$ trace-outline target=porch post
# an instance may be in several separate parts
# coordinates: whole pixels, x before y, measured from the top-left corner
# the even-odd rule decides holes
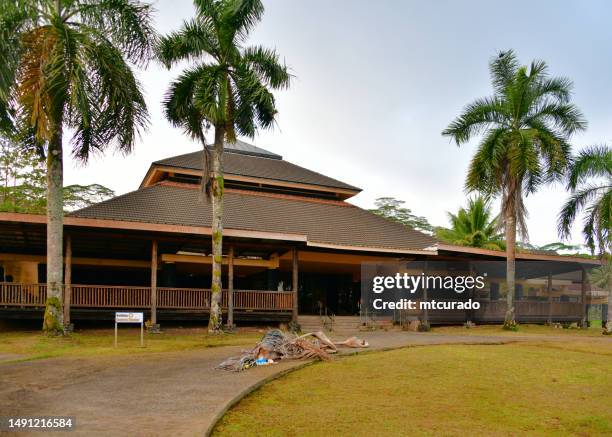
[[[471,309],[466,311],[467,320],[465,321],[472,323],[474,322],[474,314],[475,310]],[[469,288],[468,292],[468,296],[470,300],[474,300],[475,294],[475,287],[473,286]],[[471,261],[468,261],[469,269],[469,276],[472,277],[474,276],[474,269],[473,265]]]
[[[70,307],[71,303],[72,261],[72,253],[71,236],[66,234],[65,264],[64,285],[64,322],[65,326],[70,326]]]
[[[586,295],[588,280],[586,269],[583,266],[582,270],[581,293],[581,322],[580,324],[582,328],[587,328],[587,322],[586,299]]]
[[[156,312],[157,308],[157,273],[158,251],[158,244],[157,240],[152,240],[151,263],[151,322],[153,327],[157,326],[157,316]]]
[[[547,284],[548,308],[548,312],[547,323],[549,326],[552,325],[552,308],[553,304],[552,297],[552,276],[551,272],[548,273]]]
[[[298,315],[298,250],[294,247],[292,250],[292,283],[293,299],[292,322],[297,323]]]
[[[429,326],[429,316],[427,304],[425,304],[422,314],[422,324],[426,326]],[[428,288],[426,282],[423,287],[423,290],[422,301],[426,303],[428,302]],[[427,276],[428,264],[426,260],[424,263],[424,270],[425,276]]]
[[[234,282],[234,250],[233,246],[229,246],[228,263],[228,314],[227,325],[230,330],[233,329],[234,324],[233,321],[233,304]]]

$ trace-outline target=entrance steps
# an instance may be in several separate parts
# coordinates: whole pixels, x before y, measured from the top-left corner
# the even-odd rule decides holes
[[[301,327],[302,332],[311,332],[322,331],[328,334],[340,335],[349,334],[353,334],[360,330],[360,316],[336,316],[331,319],[325,316],[298,316],[298,322]]]

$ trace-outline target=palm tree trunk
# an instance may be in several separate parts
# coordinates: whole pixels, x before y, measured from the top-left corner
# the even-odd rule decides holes
[[[43,329],[46,333],[55,335],[63,333],[64,329],[62,303],[63,269],[63,164],[62,129],[60,124],[49,143],[47,158],[47,295],[45,312],[43,324]]]
[[[507,261],[506,271],[507,294],[506,299],[507,303],[507,307],[504,324],[506,326],[513,325],[515,320],[514,296],[515,292],[515,253],[516,249],[515,245],[516,241],[516,209],[515,196],[516,184],[512,180],[508,189],[508,195],[506,200],[507,204],[503,207],[505,214],[506,257]]]
[[[212,269],[211,301],[209,322],[208,329],[209,333],[216,333],[220,332],[222,324],[221,304],[222,290],[222,247],[223,225],[222,221],[223,215],[223,194],[224,190],[223,167],[223,152],[225,132],[225,128],[217,126],[215,129],[215,136],[214,149],[212,155],[212,179],[211,183],[212,205],[212,252],[213,256]]]
[[[608,293],[607,315],[607,319],[606,328],[608,332],[612,333],[612,289],[610,289]]]

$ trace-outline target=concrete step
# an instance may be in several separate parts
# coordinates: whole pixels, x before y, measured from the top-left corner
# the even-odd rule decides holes
[[[297,319],[303,332],[323,331],[329,334],[342,336],[344,334],[351,334],[359,330],[360,322],[360,318],[357,316],[335,316],[331,331],[328,329],[330,325],[329,323],[324,324],[322,318],[319,316],[301,316]],[[327,323],[330,319],[325,319]]]

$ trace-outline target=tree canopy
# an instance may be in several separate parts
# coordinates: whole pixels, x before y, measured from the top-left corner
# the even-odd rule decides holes
[[[27,0],[11,0],[0,3],[0,119],[2,128],[21,131],[20,141],[43,152],[46,144],[68,127],[73,133],[71,140],[73,156],[85,162],[92,153],[114,146],[125,152],[131,151],[139,131],[148,124],[147,110],[140,86],[133,73],[131,63],[142,65],[150,58],[155,34],[150,17],[151,5],[130,0],[73,0],[69,1]]]
[[[44,214],[46,209],[46,187],[45,164],[34,150],[24,150],[5,138],[0,137],[0,212],[11,212]],[[114,191],[100,184],[80,185],[66,185],[63,189],[64,205],[64,211],[67,212],[86,207],[114,196]]]
[[[450,224],[449,228],[440,227],[436,229],[436,236],[441,240],[448,243],[463,246],[476,247],[493,250],[504,250],[505,246],[503,236],[499,231],[499,220],[493,213],[491,205],[489,200],[482,196],[478,196],[468,199],[468,204],[466,208],[461,207],[456,214],[447,212]]]
[[[433,231],[433,227],[425,217],[414,215],[411,210],[403,206],[406,201],[398,200],[392,197],[383,197],[375,199],[375,208],[369,210],[373,213],[404,225],[413,229],[430,233]]]
[[[610,253],[612,249],[612,148],[608,146],[593,146],[582,150],[574,160],[569,174],[567,187],[572,193],[560,212],[558,222],[559,233],[564,239],[570,235],[571,227],[580,211],[585,211],[582,232],[587,245],[593,253],[597,248],[600,253]]]
[[[163,37],[158,48],[158,57],[165,66],[170,67],[184,61],[194,63],[172,82],[164,100],[165,113],[168,120],[194,138],[203,141],[205,130],[210,126],[223,129],[228,142],[235,142],[237,135],[253,137],[259,127],[264,128],[272,127],[276,113],[275,99],[270,89],[283,89],[289,86],[291,79],[288,69],[275,50],[259,46],[246,46],[245,42],[251,29],[262,19],[264,8],[260,0],[204,0],[195,2],[196,17],[183,23],[180,29]]]
[[[577,107],[570,102],[572,86],[570,79],[559,77],[551,77],[548,73],[548,66],[544,61],[535,60],[528,66],[522,66],[513,50],[501,53],[490,62],[491,80],[494,92],[492,96],[477,99],[465,107],[463,111],[441,134],[451,137],[459,146],[477,136],[481,138],[468,170],[465,186],[468,191],[477,191],[490,195],[502,197],[503,222],[509,214],[515,218],[518,231],[527,239],[526,211],[523,197],[533,193],[546,183],[561,180],[571,161],[571,147],[569,140],[571,135],[586,128],[586,121]]]

